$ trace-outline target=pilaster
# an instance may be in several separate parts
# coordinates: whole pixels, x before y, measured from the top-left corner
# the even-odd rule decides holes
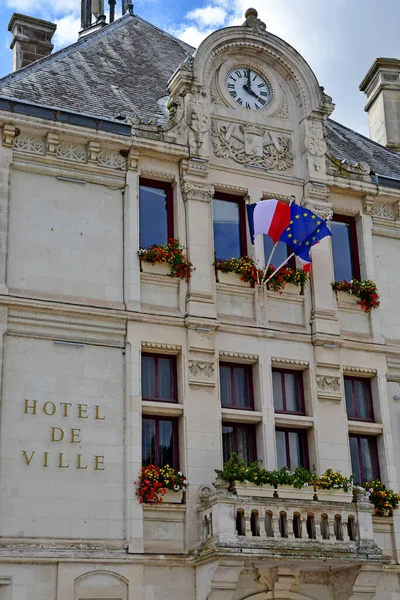
[[[216,288],[213,264],[214,260],[213,251],[212,202],[214,191],[213,186],[185,175],[181,181],[183,197],[186,207],[186,235],[189,257],[195,268],[189,281],[189,290],[187,300],[187,314],[191,316],[209,318],[216,318]]]
[[[128,166],[126,177],[126,183],[123,202],[124,202],[124,274],[124,294],[126,309],[134,311],[140,311],[140,265],[137,253],[139,246],[139,177],[138,166],[139,152],[131,148],[127,162]]]
[[[0,152],[0,294],[7,294],[8,290],[6,279],[7,249],[8,243],[8,219],[10,192],[10,173],[13,157],[13,143],[16,132],[15,126],[5,124],[3,127],[3,136],[2,134],[3,145]]]

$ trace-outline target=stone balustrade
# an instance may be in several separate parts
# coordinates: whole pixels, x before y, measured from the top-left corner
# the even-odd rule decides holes
[[[214,490],[210,487],[204,486],[200,489],[199,518],[201,546],[209,551],[213,548],[241,548],[241,552],[251,551],[268,552],[286,552],[293,543],[299,552],[303,548],[305,553],[320,551],[331,553],[343,557],[344,553],[356,554],[358,559],[363,555],[382,560],[382,552],[375,542],[372,518],[372,505],[363,498],[357,501],[313,500],[311,494],[310,499],[302,497],[296,498],[260,497],[242,496],[225,489]]]

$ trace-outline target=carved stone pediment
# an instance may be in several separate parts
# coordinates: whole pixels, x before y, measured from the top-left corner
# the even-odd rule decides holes
[[[238,164],[262,167],[271,170],[285,171],[291,168],[293,164],[293,155],[291,138],[257,125],[242,125],[220,120],[212,120],[211,134],[214,153],[217,158],[232,159]]]

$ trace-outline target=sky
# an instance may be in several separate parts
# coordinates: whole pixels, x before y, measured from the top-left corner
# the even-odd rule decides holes
[[[400,13],[397,0],[298,0],[194,0],[176,0],[168,3],[166,11],[166,0],[136,0],[133,12],[196,47],[211,31],[222,27],[241,24],[244,20],[244,12],[251,6],[257,9],[260,17],[266,23],[268,31],[282,38],[291,45],[306,59],[323,87],[337,105],[332,118],[353,129],[368,136],[368,118],[364,111],[365,97],[357,88],[376,57],[389,57],[400,58],[400,48],[398,32],[400,28]],[[80,22],[80,0],[0,0],[0,77],[11,71],[11,34],[7,31],[8,23],[14,11],[58,23],[54,39],[56,50],[76,41]]]

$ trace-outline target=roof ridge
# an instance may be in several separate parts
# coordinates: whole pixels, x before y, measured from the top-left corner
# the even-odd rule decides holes
[[[11,72],[0,79],[0,88],[12,82],[17,81],[28,74],[33,73],[41,68],[45,64],[59,58],[62,56],[66,56],[76,51],[79,47],[87,44],[104,36],[105,34],[110,32],[110,27],[112,30],[120,28],[128,18],[133,18],[133,16],[128,13],[126,13],[118,19],[90,35],[84,36],[73,43],[49,55],[37,60],[15,72]]]
[[[327,121],[332,123],[354,134],[359,137],[363,138],[367,142],[375,146],[381,150],[388,152],[391,156],[400,159],[400,155],[396,152],[371,139],[364,135],[334,120],[335,119],[328,118]]]

